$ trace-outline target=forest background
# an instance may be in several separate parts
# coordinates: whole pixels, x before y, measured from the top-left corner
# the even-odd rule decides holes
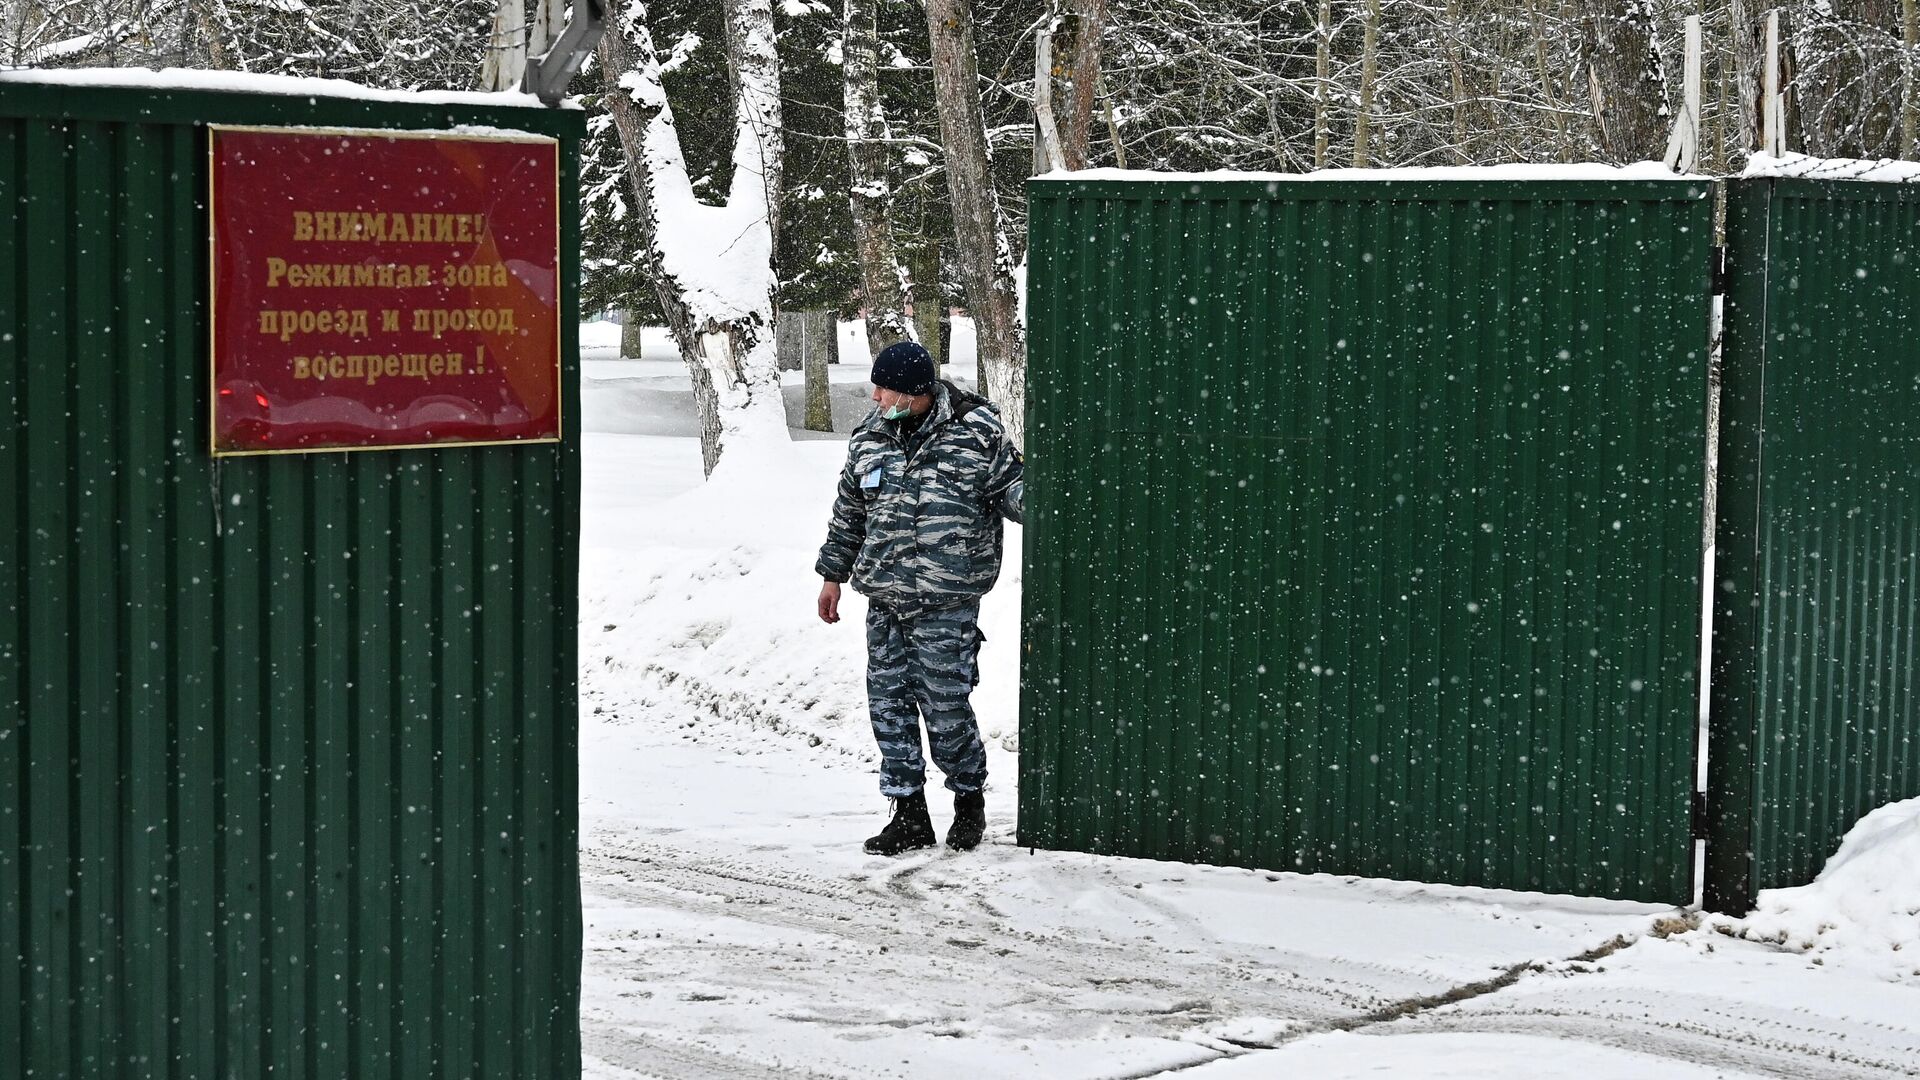
[[[1686,17],[1699,17],[1702,41],[1698,172],[1736,172],[1762,143],[1767,16],[1779,12],[1783,148],[1822,157],[1914,159],[1920,124],[1915,0],[1433,0],[612,0],[612,29],[570,87],[590,114],[583,166],[583,311],[672,329],[700,400],[710,472],[727,437],[777,382],[775,337],[804,325],[779,313],[866,318],[871,348],[913,336],[942,351],[942,314],[959,307],[975,318],[982,383],[1017,418],[1024,356],[1018,306],[1027,177],[1055,169],[1250,170],[1292,173],[1321,168],[1660,160],[1684,95],[1680,82]],[[330,78],[395,89],[507,89],[560,32],[563,0],[7,0],[0,28],[0,65],[198,68]]]

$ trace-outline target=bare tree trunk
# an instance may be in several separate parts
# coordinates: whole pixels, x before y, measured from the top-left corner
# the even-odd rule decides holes
[[[1555,128],[1555,157],[1561,161],[1571,160],[1571,148],[1566,115],[1562,112],[1560,97],[1555,92],[1551,70],[1548,60],[1547,38],[1538,0],[1528,0],[1533,37],[1537,75],[1540,81],[1542,95],[1551,110]]]
[[[1582,0],[1585,62],[1589,78],[1590,101],[1602,148],[1615,162],[1633,162],[1659,159],[1667,139],[1666,91],[1650,0]]]
[[[216,70],[231,70],[233,66],[227,45],[225,28],[216,17],[211,0],[188,0],[183,14],[182,39],[182,58],[178,66],[189,67],[203,66]]]
[[[1738,123],[1735,144],[1743,156],[1761,148],[1762,118],[1762,76],[1764,65],[1765,19],[1761,6],[1766,0],[1730,0],[1729,14],[1732,56],[1738,105],[1737,113]]]
[[[1858,103],[1842,100],[1843,89],[1850,83],[1857,84],[1863,75],[1836,59],[1846,51],[1845,33],[1831,7],[1804,5],[1795,12],[1791,45],[1785,51],[1794,58],[1801,77],[1797,96],[1805,103],[1794,129],[1799,131],[1803,149],[1814,156],[1839,157],[1867,157],[1858,146],[1849,146],[1848,128],[1859,124]]]
[[[977,331],[981,380],[989,398],[1000,407],[1001,417],[1015,445],[1022,444],[1024,433],[1025,358],[1023,330],[1019,323],[1011,253],[992,178],[990,155],[980,98],[969,0],[927,0],[937,102],[946,153],[948,185],[955,231],[955,257]]]
[[[1105,118],[1115,157],[1117,168],[1127,169],[1127,158],[1124,144],[1113,107],[1111,94],[1105,88],[1105,79],[1103,73],[1100,83],[1100,96],[1103,102]]]
[[[644,351],[643,336],[643,327],[640,321],[630,309],[623,313],[622,329],[619,355],[624,358],[641,359]]]
[[[1269,92],[1264,95],[1270,151],[1276,170],[1285,171],[1287,159],[1287,142],[1279,112],[1279,93]]]
[[[657,214],[654,203],[655,175],[646,158],[649,130],[667,110],[664,94],[643,104],[619,89],[620,79],[635,70],[622,26],[611,26],[598,45],[596,54],[602,70],[609,110],[622,145],[637,203],[637,226],[642,238],[638,259],[646,278],[653,283],[670,331],[685,356],[698,350],[691,312],[664,268],[657,237]],[[645,43],[641,67],[657,66],[641,7],[638,15],[622,20],[636,23],[637,36]]]
[[[830,433],[833,429],[828,361],[837,347],[836,321],[834,312],[827,310],[803,312],[800,334],[805,393],[805,429]]]
[[[1355,141],[1352,163],[1355,168],[1366,168],[1370,165],[1369,144],[1372,106],[1378,70],[1377,43],[1380,20],[1380,0],[1367,0],[1364,26],[1362,71],[1355,131]]]
[[[1313,164],[1316,169],[1324,168],[1327,162],[1329,145],[1328,103],[1329,91],[1331,22],[1331,0],[1320,0],[1316,44],[1316,67],[1314,119],[1315,145]]]
[[[783,371],[804,370],[806,348],[804,323],[808,312],[783,309],[776,317],[775,325],[776,353],[779,368]]]
[[[920,245],[908,258],[913,284],[913,319],[917,341],[930,351],[937,369],[945,360],[941,331],[944,316],[940,290],[940,253],[938,243],[930,240]]]
[[[1728,81],[1728,70],[1731,51],[1710,49],[1708,55],[1713,61],[1716,84],[1716,106],[1714,114],[1714,132],[1713,136],[1714,152],[1710,171],[1717,173],[1729,172],[1729,162],[1727,132],[1727,116],[1729,108]],[[1704,11],[1705,5],[1703,0],[1701,6]]]
[[[873,353],[914,336],[905,312],[911,301],[911,289],[894,242],[892,215],[892,189],[888,171],[887,144],[890,134],[879,92],[876,0],[846,0],[844,9],[843,68],[843,103],[851,179],[850,202],[854,222],[869,346]]]
[[[1460,0],[1447,0],[1447,53],[1451,82],[1454,153],[1455,161],[1464,165],[1472,160],[1469,150],[1468,95],[1461,40]]]
[[[623,149],[636,199],[636,220],[641,239],[638,260],[664,311],[669,330],[687,364],[700,423],[704,470],[709,476],[719,459],[722,431],[713,381],[703,359],[693,316],[675,280],[668,273],[659,242],[654,192],[658,181],[647,143],[657,123],[668,114],[664,94],[630,95],[621,89],[622,79],[634,70],[625,39],[630,32],[642,47],[641,70],[658,69],[646,23],[644,6],[636,3],[636,10],[608,29],[596,48],[605,84],[607,104]]]
[[[636,258],[654,286],[690,376],[701,421],[703,462],[709,476],[718,464],[724,447],[736,441],[787,436],[774,339],[774,277],[772,261],[778,227],[777,202],[782,156],[778,70],[769,0],[726,0],[727,48],[735,101],[734,173],[726,210],[704,206],[696,200],[665,94],[643,2],[618,13],[597,48],[607,99],[634,191],[636,222],[642,246]],[[664,242],[660,224],[663,211],[682,217],[726,215],[717,225],[733,230],[741,217],[753,223],[718,252],[704,241],[676,246]],[[676,220],[678,238],[700,234]]]
[[[1916,15],[1916,0],[1903,0],[1902,17],[1902,39],[1904,48],[1902,55],[1902,99],[1903,103],[1900,156],[1909,160],[1920,158],[1915,141],[1920,138],[1920,89],[1916,89],[1915,66],[1915,51],[1920,48],[1920,19]]]
[[[1106,23],[1107,7],[1106,0],[1071,0],[1073,36],[1066,52],[1066,71],[1070,92],[1065,122],[1061,129],[1061,151],[1065,168],[1076,171],[1089,168],[1091,134],[1094,121],[1094,107],[1100,82],[1102,59],[1101,45]]]

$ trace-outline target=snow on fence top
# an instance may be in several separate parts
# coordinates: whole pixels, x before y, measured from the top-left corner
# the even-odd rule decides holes
[[[1642,162],[1621,166],[1598,163],[1508,164],[1481,166],[1457,166],[1325,169],[1302,173],[1216,171],[1192,173],[1102,168],[1072,172],[1053,171],[1034,178],[1042,181],[1229,182],[1369,181],[1373,182],[1482,181],[1535,181],[1568,180],[1584,181],[1709,180],[1705,175],[1674,173],[1658,162]]]
[[[1752,156],[1741,176],[1745,178],[1765,178],[1769,177],[1867,181],[1893,183],[1920,183],[1920,162],[1883,159],[1872,160],[1837,158],[1818,158],[1800,154],[1791,153],[1778,157],[1762,154]]]
[[[407,91],[370,87],[340,79],[312,78],[254,73],[171,68],[152,70],[141,68],[0,68],[0,86],[11,84],[43,84],[82,87],[107,87],[230,92],[316,98],[341,98],[429,105],[453,105],[547,109],[536,96],[518,91],[486,92],[456,91]],[[579,103],[569,100],[560,107],[579,110]]]
[[[1656,161],[1619,166],[1600,163],[1518,164],[1392,168],[1334,168],[1302,173],[1215,171],[1207,172],[1167,172],[1102,168],[1072,172],[1056,170],[1033,178],[1042,181],[1099,181],[1215,183],[1233,182],[1370,181],[1387,183],[1422,181],[1578,181],[1711,180],[1710,175],[1673,173]],[[1802,154],[1772,155],[1754,154],[1740,176],[1744,178],[1784,177],[1855,180],[1896,183],[1920,183],[1920,162],[1810,157]]]

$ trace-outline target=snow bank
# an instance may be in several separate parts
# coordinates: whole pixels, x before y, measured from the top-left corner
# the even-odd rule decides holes
[[[1882,806],[1857,822],[1814,882],[1806,886],[1761,891],[1755,910],[1743,919],[1714,918],[1708,927],[1744,938],[1784,945],[1813,955],[1820,962],[1844,962],[1851,966],[1878,969],[1889,978],[1920,980],[1920,797]]]
[[[45,69],[0,69],[0,85],[34,83],[73,86],[126,87],[160,90],[204,90],[309,97],[348,98],[409,103],[523,108],[542,110],[548,108],[534,95],[522,92],[412,91],[377,88],[338,79],[312,78],[255,73],[193,69],[93,68]],[[578,102],[570,100],[557,107],[579,110]]]
[[[1351,168],[1324,169],[1305,173],[1215,171],[1191,173],[1103,168],[1073,172],[1053,171],[1034,178],[1043,181],[1113,180],[1157,182],[1242,182],[1363,181],[1378,182],[1449,181],[1580,180],[1584,181],[1707,180],[1706,176],[1674,173],[1657,161],[1618,166],[1597,163],[1535,164],[1520,163],[1485,166],[1447,166],[1355,169]]]
[[[1753,154],[1741,175],[1745,178],[1785,177],[1794,178],[1871,181],[1893,183],[1920,183],[1920,163],[1885,159],[1870,160],[1837,158],[1820,158],[1794,153],[1778,157],[1764,154]]]
[[[580,324],[579,342],[583,357],[589,353],[603,353],[607,350],[618,350],[621,342],[623,327],[619,324],[605,320],[594,320]]]
[[[712,481],[698,482],[698,441],[688,440],[695,487],[632,513],[604,501],[583,507],[581,670],[590,708],[620,718],[640,718],[667,704],[695,741],[725,743],[744,752],[777,751],[788,739],[847,752],[866,752],[862,652],[855,647],[857,620],[829,628],[812,615],[819,582],[810,573],[845,444],[829,442],[792,444],[786,455],[747,462],[740,446],[727,450]],[[634,457],[620,473],[632,484],[656,469],[656,463]],[[650,441],[636,448],[649,458],[666,450]],[[600,456],[626,449],[616,442],[600,440]]]

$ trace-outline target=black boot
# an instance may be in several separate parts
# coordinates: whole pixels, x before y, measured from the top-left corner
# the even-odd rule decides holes
[[[977,847],[983,837],[985,826],[984,794],[980,791],[956,793],[954,822],[947,836],[947,845],[957,851],[967,851]]]
[[[910,796],[894,799],[893,818],[879,834],[865,841],[864,850],[869,854],[892,856],[913,850],[931,847],[936,843],[936,836],[925,799],[924,790]]]

